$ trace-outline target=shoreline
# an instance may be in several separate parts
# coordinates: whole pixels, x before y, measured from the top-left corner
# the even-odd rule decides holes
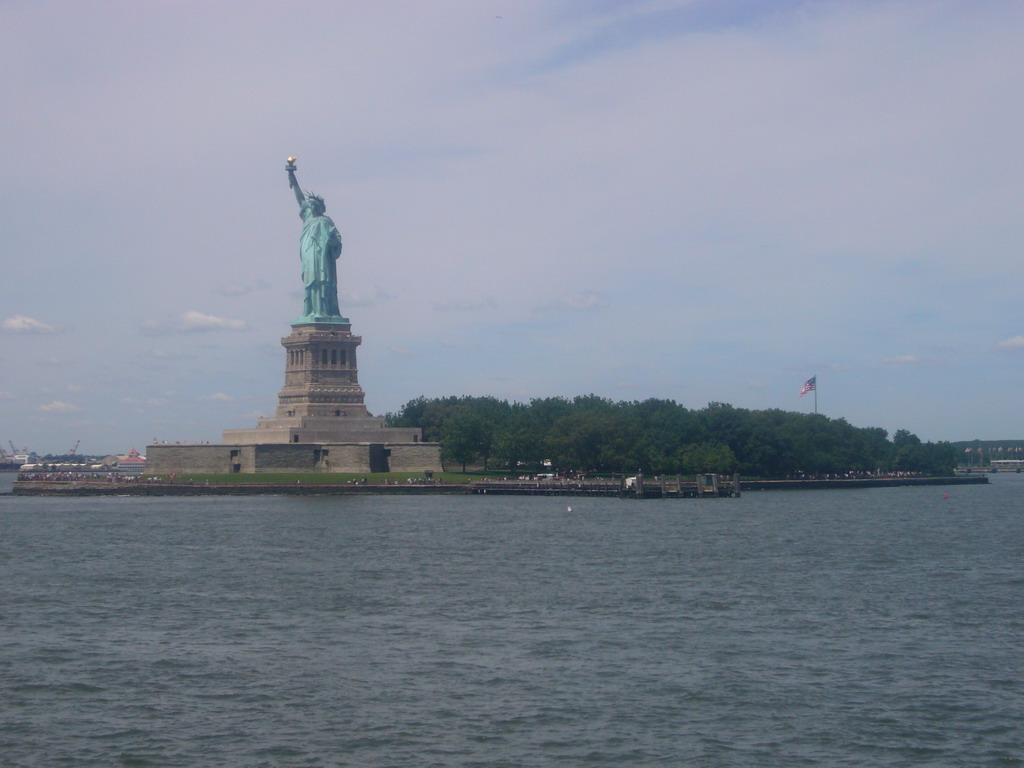
[[[268,495],[317,496],[330,495],[512,495],[597,496],[630,498],[680,498],[674,494],[652,494],[648,491],[641,497],[631,489],[621,489],[610,483],[509,481],[485,481],[462,484],[407,484],[399,483],[377,484],[293,483],[204,483],[200,484],[136,481],[112,482],[104,480],[32,480],[15,482],[12,491],[15,496],[192,496],[225,495],[229,496]],[[836,490],[862,488],[885,488],[917,486],[989,485],[988,475],[929,477],[783,480],[741,480],[740,492],[793,490]],[[652,483],[646,487],[652,491],[656,486]]]

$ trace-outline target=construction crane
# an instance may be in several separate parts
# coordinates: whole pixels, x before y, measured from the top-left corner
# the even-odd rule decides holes
[[[80,444],[80,440],[81,439],[77,440],[73,448],[71,448],[68,452],[69,455],[75,455],[77,452],[78,448]]]
[[[10,448],[13,454],[28,454],[28,449],[26,448],[20,450],[15,447],[13,441],[9,441]]]

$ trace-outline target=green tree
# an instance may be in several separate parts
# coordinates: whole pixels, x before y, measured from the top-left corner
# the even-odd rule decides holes
[[[495,438],[494,450],[496,459],[513,472],[523,465],[535,469],[539,468],[545,456],[544,448],[547,430],[525,405],[515,405],[500,431]]]
[[[924,443],[915,435],[906,430],[899,430],[894,434],[892,467],[898,471],[915,472],[936,476],[953,474],[959,457],[959,449],[947,442],[933,443]]]
[[[464,473],[468,463],[481,456],[481,446],[485,440],[484,435],[486,427],[482,419],[478,415],[467,409],[453,414],[445,422],[442,443],[442,458],[460,463]]]
[[[844,420],[779,410],[751,411],[715,401],[693,412],[670,400],[651,399],[639,402],[615,402],[591,393],[569,399],[560,397],[533,399],[527,404],[513,403],[491,397],[416,398],[386,418],[389,425],[421,428],[425,440],[442,443],[447,459],[465,464],[480,458],[486,467],[492,458],[513,470],[521,466],[539,467],[546,458],[562,468],[604,471],[633,471],[638,468],[653,474],[696,471],[696,466],[715,466],[705,471],[731,471],[734,467],[748,476],[783,477],[797,472],[840,473],[888,468],[934,474],[950,473],[961,450],[946,444],[924,444],[908,430],[898,430],[890,443],[884,429],[854,427]]]
[[[648,474],[673,474],[682,471],[680,458],[683,447],[700,439],[701,429],[695,414],[672,401],[651,399],[625,405],[627,418],[636,423],[640,435],[635,450],[638,465]]]
[[[690,445],[685,448],[682,457],[682,465],[685,472],[692,473],[707,473],[724,474],[731,473],[736,468],[736,458],[731,449],[723,443],[715,441],[711,441]]]
[[[614,410],[589,409],[562,416],[552,427],[548,434],[547,445],[550,458],[559,469],[590,471],[619,471],[635,465],[636,459],[635,448],[637,435],[636,425]]]

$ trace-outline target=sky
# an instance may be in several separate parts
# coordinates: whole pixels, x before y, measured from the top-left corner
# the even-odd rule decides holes
[[[154,441],[219,441],[223,428],[245,428],[274,413],[286,358],[280,341],[302,309],[298,212],[283,165],[296,154],[301,187],[323,196],[345,244],[339,266],[339,304],[361,340],[358,376],[373,414],[391,413],[418,396],[488,395],[513,401],[595,394],[620,402],[664,397],[694,410],[716,401],[744,408],[814,412],[814,395],[798,396],[806,379],[817,376],[817,411],[859,426],[910,430],[925,440],[1024,439],[1024,312],[1024,216],[1024,4],[1009,0],[775,0],[427,0],[288,2],[3,0],[0,4],[4,166],[0,181],[0,446],[46,452],[122,453]]]

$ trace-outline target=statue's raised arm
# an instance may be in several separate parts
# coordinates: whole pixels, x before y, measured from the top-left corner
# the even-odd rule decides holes
[[[295,162],[298,158],[296,157],[289,157],[287,160],[286,170],[289,178],[289,186],[293,189],[300,208],[306,199],[299,186],[295,176],[296,167]]]

